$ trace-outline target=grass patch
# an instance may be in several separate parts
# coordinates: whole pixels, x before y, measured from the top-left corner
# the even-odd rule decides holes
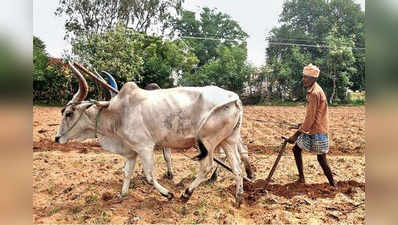
[[[107,213],[104,211],[103,210],[99,216],[95,218],[94,223],[97,224],[108,224],[111,220],[111,216]]]
[[[51,209],[47,214],[49,216],[51,216],[55,214],[61,210],[61,208],[59,207],[55,207]]]
[[[181,215],[186,216],[188,213],[187,207],[184,205],[181,207],[180,213]]]
[[[48,107],[61,107],[65,105],[66,104],[54,103],[33,103],[33,106],[37,106]]]
[[[305,104],[305,102],[299,102],[289,101],[273,100],[275,101],[261,102],[255,105],[260,106],[289,106],[293,107],[300,106],[304,106]]]
[[[96,194],[92,193],[88,194],[90,195],[85,196],[85,202],[88,204],[94,203],[94,202],[98,201],[98,196]]]
[[[56,189],[56,185],[54,184],[50,184],[50,185],[47,189],[48,194],[51,195],[55,194]]]
[[[82,211],[82,207],[80,206],[72,206],[69,210],[70,213],[72,214],[76,214]]]

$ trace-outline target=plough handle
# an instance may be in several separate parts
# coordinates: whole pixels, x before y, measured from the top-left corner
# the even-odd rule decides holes
[[[281,146],[281,148],[274,164],[267,178],[266,179],[267,182],[270,182],[271,179],[275,170],[276,170],[276,168],[280,160],[280,159],[284,152],[287,144],[287,139],[283,137],[284,141]]]

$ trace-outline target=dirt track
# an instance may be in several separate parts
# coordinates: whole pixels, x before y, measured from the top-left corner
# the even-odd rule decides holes
[[[300,123],[305,114],[304,107],[245,107],[244,120],[242,134],[244,142],[248,145],[250,161],[255,167],[257,181],[252,184],[245,184],[244,203],[240,209],[233,207],[235,186],[232,175],[226,171],[222,171],[217,182],[213,183],[203,184],[197,188],[188,203],[184,204],[176,199],[169,201],[156,192],[154,188],[146,182],[142,174],[142,167],[139,159],[135,170],[128,195],[123,198],[118,197],[122,184],[124,159],[120,156],[104,152],[94,139],[83,143],[72,142],[65,145],[54,144],[53,140],[61,118],[59,107],[33,107],[33,224],[46,223],[311,223],[364,223],[365,211],[365,108],[361,107],[347,107],[329,108],[331,152],[328,160],[338,182],[338,188],[330,188],[314,155],[304,154],[304,171],[306,175],[306,186],[293,183],[297,178],[297,172],[292,154],[289,150],[282,158],[271,184],[264,190],[263,183],[276,157],[274,150],[280,143],[280,136],[294,133],[278,122]],[[160,183],[170,190],[178,197],[193,179],[199,167],[198,163],[190,160],[179,152],[173,152],[174,179],[170,181],[163,177],[165,165],[161,155],[158,151],[155,155],[156,166],[155,173]],[[192,156],[196,154],[195,150],[191,149],[184,153]],[[259,122],[255,120],[262,120],[268,122]]]

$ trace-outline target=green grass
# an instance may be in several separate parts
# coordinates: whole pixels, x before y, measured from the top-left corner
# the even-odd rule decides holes
[[[48,104],[44,103],[33,103],[33,106],[37,106],[48,107],[61,107],[65,105],[66,104],[54,103],[46,103]]]
[[[85,197],[85,202],[88,204],[96,202],[98,200],[98,196],[96,194],[92,193],[91,193]]]
[[[258,106],[290,106],[294,107],[299,106],[304,106],[305,104],[305,102],[297,102],[289,101],[273,100],[275,101],[262,102],[255,105]]]
[[[51,216],[55,214],[60,211],[61,208],[57,207],[52,208],[48,213],[48,216]]]

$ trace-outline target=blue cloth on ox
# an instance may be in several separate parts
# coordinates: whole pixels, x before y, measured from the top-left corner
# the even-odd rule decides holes
[[[324,154],[329,152],[329,144],[328,135],[326,134],[318,134],[310,135],[303,133],[301,134],[300,134],[296,142],[297,145],[302,149],[309,152],[319,154]]]

